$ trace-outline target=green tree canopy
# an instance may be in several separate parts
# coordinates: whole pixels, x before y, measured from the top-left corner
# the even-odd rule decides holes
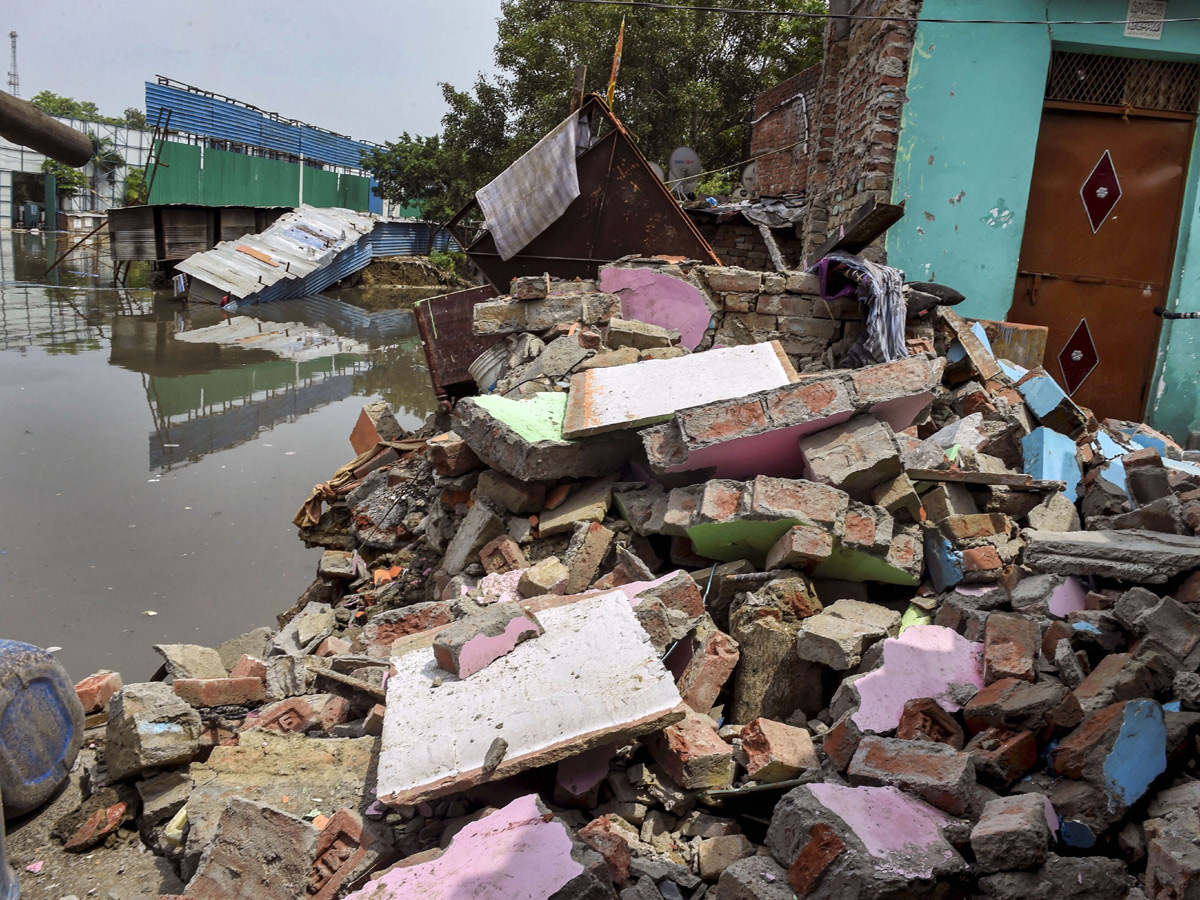
[[[102,115],[92,101],[78,101],[72,98],[59,95],[47,90],[43,90],[34,96],[30,102],[49,115],[76,118],[113,125],[132,125],[136,127],[145,127],[145,118],[139,109],[127,109],[123,117],[117,118]],[[141,125],[137,125],[128,118],[131,112],[135,112],[142,116]]]
[[[443,220],[567,115],[575,66],[587,65],[587,90],[605,91],[622,15],[626,21],[622,60],[613,107],[649,158],[663,163],[676,145],[691,145],[708,168],[737,163],[748,151],[753,103],[758,93],[820,61],[824,20],[686,10],[674,11],[569,4],[551,0],[503,0],[495,58],[501,74],[493,80],[480,77],[470,93],[444,83],[441,88],[450,108],[442,120],[443,134],[427,138],[405,134],[381,150],[364,156],[364,165],[379,179],[378,193],[386,198],[420,206],[425,217]],[[740,0],[739,8],[826,12],[826,0]]]

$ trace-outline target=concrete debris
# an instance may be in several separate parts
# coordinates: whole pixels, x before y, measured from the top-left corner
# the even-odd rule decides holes
[[[1046,373],[994,357],[980,325],[942,311],[910,319],[908,357],[848,371],[831,367],[863,331],[858,304],[820,300],[811,276],[627,259],[601,268],[598,281],[514,278],[510,295],[475,306],[475,332],[507,335],[493,392],[461,399],[410,437],[383,402],[365,407],[352,436],[358,467],[340,471],[296,519],[303,539],[322,548],[313,583],[279,622],[212,648],[162,643],[166,682],[124,684],[116,672],[99,672],[75,686],[104,763],[87,774],[94,794],[60,838],[99,855],[131,828],[184,879],[187,897],[441,897],[669,900],[895,900],[902,897],[1186,898],[1200,885],[1200,825],[1195,764],[1200,708],[1200,467],[1168,438],[1135,423],[1097,422]]]

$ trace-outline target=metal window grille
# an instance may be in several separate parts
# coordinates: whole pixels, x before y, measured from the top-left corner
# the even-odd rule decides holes
[[[1196,112],[1200,88],[1200,64],[1173,61],[1109,56],[1057,50],[1053,52],[1045,99],[1141,109],[1191,113]]]

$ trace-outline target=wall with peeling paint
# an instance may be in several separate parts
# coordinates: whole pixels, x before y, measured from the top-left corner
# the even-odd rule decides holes
[[[1161,41],[1125,38],[1123,25],[963,25],[923,21],[938,18],[982,18],[980,5],[970,0],[924,0],[912,53],[892,191],[893,202],[907,201],[908,215],[888,232],[886,246],[889,264],[905,269],[910,279],[939,281],[954,286],[969,298],[960,311],[979,318],[1004,319],[1011,306],[1052,45],[1087,52],[1200,61],[1200,23],[1164,23]],[[1149,421],[1182,439],[1200,412],[1200,323],[1184,322],[1164,326],[1148,412]],[[1172,307],[1184,311],[1200,310],[1200,138],[1194,147],[1170,293]],[[1128,0],[1069,1],[1011,0],[986,12],[1012,19],[1125,19]],[[1171,0],[1167,17],[1200,16],[1200,0]]]

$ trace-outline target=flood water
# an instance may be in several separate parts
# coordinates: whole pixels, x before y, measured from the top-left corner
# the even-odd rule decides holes
[[[309,490],[354,456],[347,439],[363,403],[386,398],[406,429],[418,426],[435,406],[414,321],[410,312],[379,313],[329,297],[281,302],[227,314],[213,307],[187,304],[146,286],[147,272],[134,269],[125,288],[113,287],[106,248],[94,243],[75,252],[47,277],[44,270],[74,241],[67,236],[0,230],[0,637],[53,647],[75,680],[103,667],[118,670],[126,681],[146,680],[159,666],[155,642],[214,644],[275,619],[313,579],[320,551],[303,547],[290,520]]]

